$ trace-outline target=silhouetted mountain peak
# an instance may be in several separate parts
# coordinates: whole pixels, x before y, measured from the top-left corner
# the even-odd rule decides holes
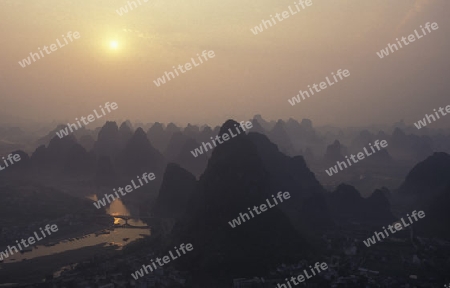
[[[253,126],[251,130],[253,132],[262,133],[260,134],[265,134],[266,132],[262,125],[257,121],[259,120],[253,119],[252,122],[252,126]]]
[[[397,127],[393,132],[392,136],[395,138],[401,138],[406,137],[406,136],[405,132],[401,129]]]
[[[86,151],[84,147],[77,143],[70,148],[66,155],[63,170],[68,173],[75,175],[88,175],[92,170],[94,166],[95,162],[95,156],[91,155]]]
[[[107,121],[101,129],[98,136],[99,138],[103,137],[107,137],[111,135],[117,135],[119,129],[117,123],[114,121]]]
[[[206,154],[198,155],[193,162],[191,151],[195,149],[201,145],[194,139],[190,138],[183,142],[183,145],[180,150],[178,155],[175,159],[176,164],[177,162],[181,167],[186,169],[197,177],[201,175],[204,171],[207,166],[208,162],[208,155]]]
[[[133,134],[133,132],[129,125],[128,126],[127,122],[123,122],[120,127],[119,130],[119,136],[120,146],[123,147],[125,146],[128,141],[132,138]],[[142,131],[142,128],[138,128],[141,129]]]
[[[162,123],[158,122],[155,122],[149,129],[148,133],[159,133],[163,132],[164,128]]]
[[[233,133],[234,134],[238,134],[236,128],[237,130],[237,126],[241,132],[241,134],[237,135],[238,137],[243,135],[242,132],[242,128],[241,128],[239,123],[231,119],[228,119],[221,127],[219,133],[219,135],[224,135],[222,134],[227,133],[229,136],[230,134],[230,129]]]
[[[138,142],[142,142],[149,143],[149,141],[147,137],[145,132],[144,131],[140,126],[135,132],[132,137],[132,141]]]
[[[312,121],[309,119],[302,119],[301,123],[300,124],[300,125],[303,129],[307,131],[312,130],[313,130],[313,128]]]
[[[172,133],[177,132],[182,130],[177,126],[173,123],[171,122],[167,125],[166,130],[167,132],[171,132]]]
[[[103,127],[102,127],[98,133],[98,137],[97,141],[94,146],[94,151],[99,155],[104,155],[111,156],[116,154],[119,148],[119,129],[116,122],[111,121],[107,121]]]
[[[263,119],[261,115],[257,114],[258,115],[255,115],[253,119],[257,120],[260,125],[264,128],[264,130],[268,131],[273,127],[272,123],[270,123],[264,119]]]
[[[400,192],[405,193],[412,193],[427,194],[438,193],[440,189],[442,189],[450,184],[450,155],[444,152],[435,152],[434,154],[416,165],[408,174],[404,182],[400,188]]]
[[[117,155],[117,162],[121,170],[127,175],[136,175],[145,172],[153,172],[158,175],[164,168],[164,158],[158,150],[153,147],[143,129],[140,126],[135,132],[122,151]]]
[[[388,198],[386,197],[385,192],[379,189],[377,189],[366,199],[374,203],[385,204],[389,204]]]
[[[197,125],[193,125],[189,123],[188,124],[185,129],[184,131],[187,132],[197,132],[197,134],[200,130],[198,126]]]
[[[344,158],[343,153],[345,149],[338,140],[335,140],[332,145],[327,146],[326,152],[324,157],[326,162],[330,163],[335,162]]]
[[[377,190],[367,199],[362,198],[360,194],[353,186],[345,184],[340,184],[330,196],[329,202],[330,204],[331,210],[338,221],[351,222],[366,222],[374,224],[383,224],[394,221],[395,219],[390,210],[390,203],[382,190]]]
[[[57,137],[59,136],[54,136],[50,141],[48,148],[50,151],[54,151],[62,149],[68,149],[77,143],[77,141],[75,137],[72,134],[65,137],[61,138]]]
[[[164,154],[168,161],[174,161],[178,154],[180,153],[181,149],[186,141],[186,140],[190,138],[181,132],[176,132],[174,133],[173,133],[165,151]],[[191,154],[188,150],[188,154],[191,155]]]
[[[202,129],[202,133],[212,134],[213,131],[211,127],[207,125]]]
[[[285,129],[285,122],[283,120],[279,119],[276,123],[272,131],[283,130]]]
[[[186,210],[189,198],[190,198],[196,187],[196,178],[190,173],[176,164],[169,162],[164,173],[163,180],[154,210],[154,214],[156,217],[171,218],[177,218],[183,215]]]
[[[119,133],[129,133],[131,132],[132,134],[132,130],[131,128],[127,122],[123,122],[120,126],[119,131]]]
[[[265,257],[280,257],[280,255],[292,255],[298,252],[300,247],[306,245],[294,230],[286,216],[276,206],[264,215],[257,216],[242,227],[231,228],[227,222],[236,217],[249,207],[263,203],[268,196],[279,191],[270,189],[268,174],[264,168],[255,146],[246,135],[242,133],[236,137],[227,141],[214,149],[205,171],[200,178],[197,190],[190,203],[187,215],[178,228],[184,232],[182,237],[189,238],[192,242],[205,247],[200,253],[204,255],[223,255],[220,260],[216,257],[203,257],[199,265],[205,270],[224,261],[232,261],[237,241],[239,241],[240,258],[238,266],[232,270],[240,272],[253,269],[257,266],[266,266],[260,262],[255,265],[254,257],[265,251]],[[232,120],[227,120],[221,127],[219,134],[229,133],[229,129],[233,131],[238,123]],[[254,263],[250,268],[247,263]]]
[[[332,194],[334,198],[346,201],[357,201],[362,200],[362,198],[360,194],[356,189],[355,187],[344,183],[341,183]]]

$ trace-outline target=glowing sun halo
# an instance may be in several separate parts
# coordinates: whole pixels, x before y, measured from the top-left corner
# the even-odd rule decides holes
[[[110,48],[113,49],[117,49],[118,47],[118,42],[116,41],[111,41],[110,44]]]

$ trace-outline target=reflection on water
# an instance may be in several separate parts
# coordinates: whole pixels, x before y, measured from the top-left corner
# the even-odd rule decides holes
[[[118,225],[121,224],[121,225],[125,223],[125,221],[123,219],[119,218],[114,218],[114,225]]]
[[[131,216],[130,212],[120,199],[116,199],[118,200],[113,201],[107,210],[107,213],[112,216],[118,215],[123,216]],[[129,221],[128,219],[128,224],[135,226],[146,226],[147,224],[138,219],[130,219]],[[114,218],[114,224],[125,224],[124,220],[120,218]]]
[[[139,234],[150,235],[150,230],[146,229],[110,228],[112,229],[104,231],[105,234],[90,234],[80,237],[77,239],[66,239],[53,246],[48,247],[46,246],[39,246],[31,251],[23,254],[17,253],[4,260],[4,263],[8,263],[20,261],[24,259],[30,259],[62,252],[68,250],[72,250],[104,243],[107,245],[116,245],[120,247],[119,249],[125,245],[135,240],[144,237]],[[112,216],[117,215],[127,216],[131,214],[123,204],[120,199],[116,199],[106,211]],[[144,226],[147,224],[138,219],[129,219],[128,224],[136,226]],[[120,218],[114,218],[114,224],[125,224],[124,220]],[[92,200],[96,199],[96,197],[92,196]]]

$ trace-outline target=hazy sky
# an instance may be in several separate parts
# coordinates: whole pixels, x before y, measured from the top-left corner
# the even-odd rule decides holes
[[[313,0],[313,5],[257,35],[249,30],[273,14],[287,10],[294,0],[260,1],[150,0],[120,17],[115,11],[128,2],[119,0],[48,0],[42,1],[0,0],[0,31],[2,51],[0,58],[0,114],[42,121],[62,120],[73,122],[76,117],[86,116],[105,102],[117,102],[120,108],[110,114],[110,118],[165,122],[222,124],[228,117],[241,121],[259,113],[266,119],[310,118],[316,126],[325,124],[359,126],[372,123],[393,123],[403,118],[410,125],[437,107],[450,105],[450,32],[450,0],[375,0]],[[349,69],[351,76],[293,107],[286,101],[308,86],[319,82],[339,69]],[[376,53],[400,36],[407,36],[427,22],[437,22],[440,28],[383,59],[379,59]],[[170,68],[187,62],[203,50],[214,50],[216,57],[159,87],[152,82]],[[17,63],[40,47],[56,43],[69,31],[78,31],[82,37],[24,68]],[[449,127],[449,116],[435,123],[431,127]],[[118,49],[109,48],[111,41],[117,41]]]

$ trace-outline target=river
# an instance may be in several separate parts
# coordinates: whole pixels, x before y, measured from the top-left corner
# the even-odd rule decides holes
[[[25,259],[32,259],[38,257],[54,254],[69,250],[73,250],[89,246],[93,246],[99,244],[116,245],[120,247],[118,249],[137,239],[145,237],[141,235],[150,235],[150,229],[111,228],[110,233],[108,234],[101,234],[97,236],[96,234],[88,234],[77,239],[72,239],[72,242],[68,239],[60,241],[59,243],[53,246],[47,246],[39,245],[30,252],[21,253],[17,253],[4,260],[4,264],[21,261]],[[130,214],[129,210],[125,207],[120,199],[116,199],[110,206],[107,211],[111,216],[118,215],[122,215],[126,216]],[[128,220],[128,223],[135,226],[146,226],[146,223],[139,220]],[[114,218],[114,224],[125,223],[122,219],[118,218]],[[96,201],[95,196],[89,197],[95,201]]]

